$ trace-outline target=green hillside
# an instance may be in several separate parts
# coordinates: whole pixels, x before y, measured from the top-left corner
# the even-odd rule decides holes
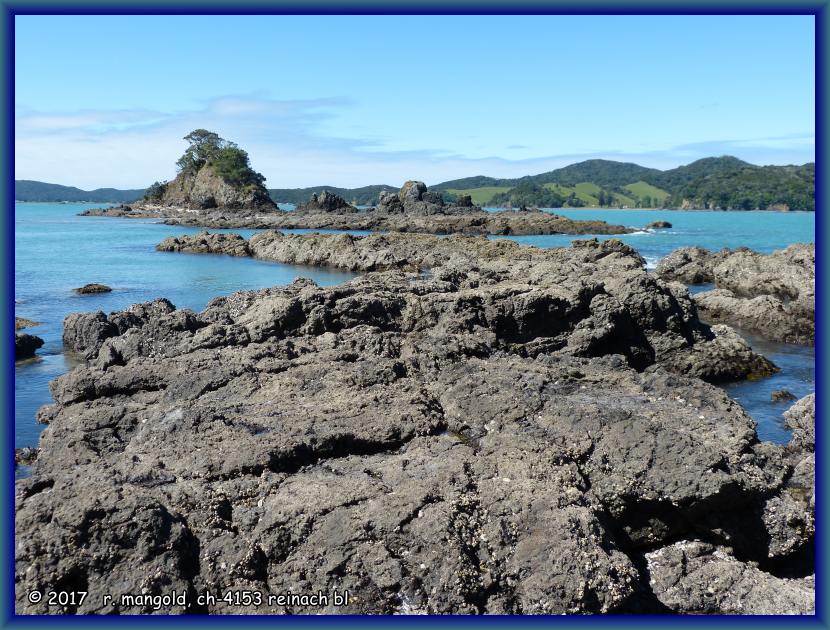
[[[353,205],[377,205],[379,193],[384,190],[397,192],[400,188],[386,185],[371,185],[352,189],[329,186],[318,186],[305,188],[287,189],[268,189],[270,197],[277,203],[288,203],[299,205],[306,203],[310,198],[312,194],[318,194],[325,190],[340,196]]]
[[[636,164],[603,160],[589,160],[545,173],[512,180],[480,176],[434,185],[433,189],[448,190],[448,184],[453,184],[453,189],[462,189],[477,202],[486,205],[511,205],[515,199],[526,205],[541,206],[562,197],[562,207],[689,208],[726,209],[784,209],[813,211],[815,207],[814,174],[815,168],[813,163],[797,166],[755,166],[730,155],[703,159],[666,171],[642,167]],[[489,200],[485,199],[491,190],[497,190]]]
[[[109,188],[101,188],[90,191],[86,191],[79,188],[30,180],[15,180],[15,200],[27,202],[63,202],[126,203],[142,198],[144,194],[144,189],[120,190]]]

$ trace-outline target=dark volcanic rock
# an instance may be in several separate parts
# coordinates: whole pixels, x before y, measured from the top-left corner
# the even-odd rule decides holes
[[[307,203],[297,208],[294,212],[317,213],[321,212],[328,213],[354,213],[359,211],[353,206],[341,197],[326,190],[319,194],[314,193]]]
[[[700,247],[684,247],[673,251],[658,263],[655,271],[657,275],[666,280],[675,280],[687,284],[702,284],[714,282],[713,267],[728,254],[730,250],[725,250],[721,252],[712,252]]]
[[[198,315],[158,300],[120,313],[69,316],[64,335],[86,352],[86,362],[50,384],[55,403],[38,414],[47,422],[31,477],[16,483],[15,589],[17,613],[59,613],[26,597],[31,590],[89,590],[79,613],[150,612],[150,605],[122,605],[120,594],[188,592],[187,608],[165,607],[159,612],[264,613],[559,613],[624,612],[643,608],[659,593],[643,570],[642,555],[692,533],[722,542],[784,494],[790,470],[783,451],[758,443],[752,419],[719,388],[670,370],[696,370],[697,361],[716,364],[717,335],[699,323],[687,292],[647,274],[638,253],[620,242],[581,241],[571,248],[543,250],[479,238],[379,235],[360,239],[338,235],[284,236],[270,233],[248,243],[254,255],[327,259],[333,264],[380,269],[341,286],[321,288],[310,281],[216,298]],[[350,591],[347,607],[274,603],[270,594]],[[262,606],[196,605],[194,594],[247,589],[262,594]],[[767,546],[742,555],[741,571],[768,558]]]
[[[650,223],[646,225],[646,229],[667,229],[673,227],[671,223],[667,221],[660,220]]]
[[[699,248],[685,248],[675,251],[658,264],[656,272],[660,277],[688,283],[714,282],[716,290],[699,293],[694,298],[703,316],[707,321],[728,323],[759,334],[771,340],[812,345],[815,340],[815,244],[796,244],[768,255],[760,254],[744,248],[734,251],[724,250],[715,254]]]
[[[778,461],[777,451],[781,451],[789,474],[779,491],[765,500],[739,522],[729,523],[731,517],[715,514],[707,521],[715,534],[714,539],[732,545],[744,556],[748,555],[757,562],[739,561],[732,549],[699,541],[683,541],[646,554],[652,592],[660,602],[675,612],[745,614],[815,614],[815,577],[812,571],[813,543],[815,532],[815,395],[811,394],[798,402],[785,415],[787,425],[794,431],[790,443],[783,448],[773,445],[760,445],[755,452],[767,451],[768,461]],[[776,568],[775,574],[763,571],[764,565]],[[757,552],[766,549],[766,558]],[[724,528],[732,528],[731,536]]]
[[[250,256],[247,241],[237,234],[215,233],[205,231],[195,235],[185,235],[178,237],[168,237],[156,246],[156,250],[167,252],[210,253],[242,257]]]
[[[102,293],[111,292],[112,288],[106,285],[97,283],[90,283],[81,287],[73,289],[74,292],[83,295]]]
[[[770,362],[753,352],[733,330],[725,326],[682,329],[670,321],[696,321],[696,315],[685,289],[679,286],[661,285],[655,302],[655,283],[643,270],[644,261],[633,249],[617,241],[575,241],[571,250],[546,250],[523,246],[512,242],[463,237],[436,238],[424,235],[375,235],[363,237],[347,235],[287,235],[277,232],[263,232],[252,237],[248,246],[252,255],[261,259],[284,263],[336,267],[354,271],[452,269],[494,268],[491,277],[507,284],[514,278],[533,277],[532,285],[565,287],[573,280],[579,288],[584,286],[583,278],[569,279],[562,274],[572,273],[573,260],[609,263],[611,272],[604,266],[596,272],[602,276],[603,291],[611,291],[614,301],[588,294],[588,301],[573,309],[596,309],[602,315],[599,323],[584,321],[577,325],[567,343],[572,352],[589,355],[608,352],[608,344],[627,356],[632,364],[642,366],[658,360],[680,373],[694,375],[712,382],[767,375],[777,370]],[[635,342],[638,326],[657,334],[650,342]],[[615,300],[620,300],[631,309],[623,313]],[[695,346],[695,334],[701,343]]]
[[[151,302],[131,306],[128,310],[107,316],[101,311],[90,313],[70,313],[64,320],[63,343],[71,351],[89,356],[97,355],[105,341],[111,337],[123,335],[130,329],[142,327],[149,322],[157,325],[162,322],[173,327],[187,327],[191,318],[186,310],[175,311],[175,307],[167,299],[159,299]],[[105,358],[113,363],[124,360],[110,347]],[[125,339],[137,339],[135,338],[125,334]]]
[[[31,358],[34,356],[37,349],[43,346],[44,342],[42,338],[32,335],[15,333],[15,360]]]
[[[421,181],[407,181],[401,188],[398,194],[384,191],[380,194],[378,204],[374,211],[384,214],[404,214],[412,217],[438,215],[451,215],[475,213],[480,213],[481,209],[471,203],[456,204],[446,205],[440,192],[428,191],[427,186]]]
[[[456,206],[461,207],[473,207],[472,197],[469,195],[459,195],[454,202]]]

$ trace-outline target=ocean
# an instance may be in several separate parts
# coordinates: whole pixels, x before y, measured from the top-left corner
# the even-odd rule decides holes
[[[297,266],[224,256],[156,252],[154,246],[167,236],[199,232],[200,228],[169,226],[150,220],[76,216],[81,211],[101,204],[15,203],[15,314],[41,323],[25,331],[45,339],[36,359],[15,364],[15,447],[36,446],[42,426],[34,422],[37,408],[52,401],[47,382],[71,369],[73,360],[62,352],[62,320],[69,312],[101,310],[107,312],[122,310],[135,303],[165,297],[178,307],[201,310],[212,298],[237,291],[287,284],[299,277],[309,277],[324,287],[350,280],[356,274],[330,269]],[[673,228],[651,231],[643,229],[617,237],[636,248],[651,267],[677,247],[696,245],[711,249],[745,246],[766,253],[796,242],[814,242],[816,220],[813,213],[647,211],[565,209],[554,212],[577,219],[599,219],[640,229],[654,220],[670,220]],[[760,438],[784,443],[789,438],[781,415],[790,403],[772,403],[769,394],[776,389],[788,389],[799,398],[815,390],[815,356],[813,348],[768,342],[748,337],[753,346],[782,368],[781,372],[767,379],[727,385],[726,390],[756,419]],[[591,236],[556,235],[507,237],[523,243],[544,247],[567,246],[572,240]],[[78,296],[71,289],[92,282],[107,284],[115,289],[110,293]],[[254,230],[229,230],[250,237]]]

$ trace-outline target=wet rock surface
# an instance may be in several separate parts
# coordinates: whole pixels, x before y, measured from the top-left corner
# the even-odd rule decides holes
[[[670,222],[662,220],[658,220],[660,221],[655,221],[650,223],[645,226],[648,229],[666,229],[674,227]]]
[[[813,345],[815,341],[815,244],[796,244],[768,255],[760,254],[744,248],[732,251],[709,252],[701,248],[683,248],[675,251],[658,264],[656,272],[661,278],[680,281],[688,284],[715,283],[715,290],[698,293],[694,297],[703,318],[709,321],[726,323],[757,333],[766,338],[776,341]]]
[[[476,238],[385,235],[359,240],[305,235],[305,247],[282,236],[264,236],[250,251],[326,255],[375,271],[341,286],[321,288],[309,281],[214,299],[201,314],[179,309],[162,299],[121,312],[73,314],[65,320],[64,341],[87,361],[50,384],[55,402],[38,413],[46,427],[31,477],[16,483],[15,589],[17,613],[60,613],[25,597],[30,590],[87,590],[89,597],[69,613],[151,612],[150,604],[123,603],[122,594],[186,592],[188,605],[162,607],[172,613],[558,613],[662,611],[673,607],[642,559],[687,535],[722,548],[729,540],[742,549],[738,569],[746,574],[769,557],[769,546],[744,544],[747,517],[764,533],[763,513],[770,501],[787,497],[797,452],[758,442],[753,421],[724,392],[689,374],[721,378],[745,361],[729,331],[701,325],[686,291],[646,273],[640,255],[620,242],[585,241],[563,250],[540,250]],[[271,595],[349,590],[347,607],[276,603]],[[199,605],[196,594],[251,590],[264,598],[256,608],[219,602]],[[775,552],[779,568],[800,557],[795,550]],[[796,602],[801,582],[787,583],[786,596]],[[806,424],[805,414],[795,410],[793,423]]]
[[[23,333],[15,333],[15,360],[20,360],[34,357],[36,350],[44,345],[44,341],[39,337],[34,335]]]

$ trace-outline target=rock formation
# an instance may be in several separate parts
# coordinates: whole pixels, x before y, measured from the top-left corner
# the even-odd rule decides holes
[[[33,335],[22,333],[15,333],[15,360],[31,358],[34,356],[37,349],[43,346],[44,342],[40,337]]]
[[[74,292],[78,294],[85,295],[103,293],[111,292],[112,288],[106,285],[98,283],[90,283],[81,287],[73,289]]]
[[[398,193],[382,191],[377,207],[366,211],[359,211],[351,206],[343,207],[344,200],[330,193],[324,193],[296,211],[290,212],[227,211],[223,209],[204,209],[196,211],[181,207],[141,204],[83,211],[82,215],[133,218],[163,218],[166,223],[210,228],[363,230],[373,231],[441,234],[496,235],[569,234],[622,234],[634,231],[621,225],[612,225],[602,221],[580,221],[544,212],[522,212],[516,211],[488,212],[473,204],[468,195],[451,204],[446,204],[440,193],[429,191],[422,182],[408,181]]]
[[[646,554],[650,583],[656,598],[673,612],[744,614],[812,614],[815,608],[815,577],[812,572],[813,542],[815,531],[815,396],[811,394],[798,402],[785,415],[787,424],[794,432],[787,447],[768,448],[770,455],[782,458],[790,473],[780,490],[756,508],[755,518],[747,516],[746,523],[757,523],[758,532],[723,538],[719,541],[685,540]],[[801,558],[798,571],[793,571],[793,563],[781,563],[782,559]],[[737,555],[747,556],[747,551],[754,561],[737,560]],[[766,557],[757,552],[766,548]]]
[[[196,253],[210,253],[244,257],[251,255],[246,240],[237,234],[217,233],[211,233],[206,230],[194,236],[168,237],[155,247],[158,251]]]
[[[113,314],[73,314],[65,320],[64,340],[86,358],[85,363],[50,384],[55,403],[40,410],[39,420],[47,424],[31,477],[16,483],[16,588],[18,613],[59,613],[25,597],[30,590],[87,590],[87,600],[64,613],[149,613],[151,603],[125,603],[122,594],[186,592],[186,606],[163,606],[159,612],[224,613],[559,613],[660,611],[642,556],[693,533],[712,546],[747,537],[746,520],[783,495],[792,466],[783,450],[757,441],[753,421],[724,392],[692,376],[718,363],[717,336],[697,322],[693,305],[682,286],[663,283],[644,271],[642,258],[622,243],[586,241],[563,250],[540,250],[498,240],[389,235],[352,239],[341,235],[300,237],[313,250],[369,266],[368,250],[375,248],[378,270],[341,286],[321,288],[308,281],[214,299],[201,314],[177,309],[163,299]],[[283,592],[313,593],[349,590],[348,606],[281,604],[269,598]],[[197,600],[199,593],[251,590],[263,598],[257,607]],[[293,237],[263,236],[251,251],[303,252]],[[743,548],[740,563],[768,558],[768,547]]]
[[[315,214],[316,213],[353,213],[358,212],[358,209],[350,204],[344,198],[325,190],[319,194],[314,193],[306,204],[298,207],[294,212]]]
[[[703,318],[715,322],[724,322],[759,334],[768,339],[793,343],[813,344],[815,339],[815,244],[796,244],[768,255],[760,254],[744,248],[733,251],[710,252],[701,248],[683,248],[675,251],[658,264],[656,272],[662,278],[676,280],[690,284],[703,283],[714,283],[717,289],[696,294],[695,300]]]
[[[218,175],[211,166],[205,166],[195,174],[181,174],[167,184],[166,192],[160,201],[161,206],[191,209],[211,209],[215,208],[232,209],[249,209],[271,211],[276,210],[276,205],[270,198],[264,186],[239,186],[228,182]]]
[[[660,220],[645,225],[646,229],[667,229],[673,227],[671,223],[667,221]]]

